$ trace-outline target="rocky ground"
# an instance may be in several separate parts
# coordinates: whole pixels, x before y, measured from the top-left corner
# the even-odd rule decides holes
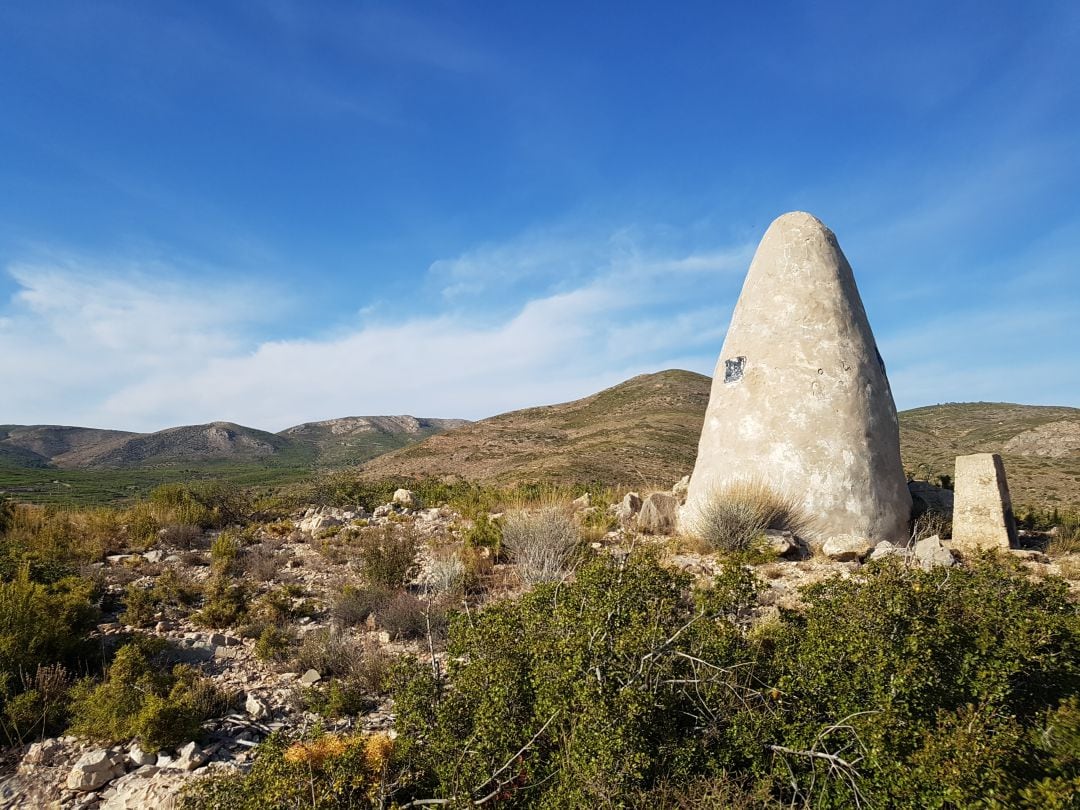
[[[6,751],[2,766],[7,775],[0,778],[0,807],[119,808],[153,807],[166,810],[184,781],[215,769],[245,768],[259,742],[276,730],[309,728],[317,723],[330,730],[353,728],[393,731],[393,707],[387,699],[373,701],[361,715],[329,720],[307,709],[301,695],[304,689],[325,681],[325,673],[260,659],[253,640],[234,631],[208,630],[180,612],[166,609],[141,631],[168,641],[176,660],[193,663],[234,699],[234,711],[207,723],[202,738],[170,751],[144,752],[136,741],[108,748],[74,737],[51,738]],[[422,539],[412,591],[425,591],[440,574],[436,562],[459,553],[469,522],[448,507],[424,508],[412,494],[400,490],[395,501],[368,514],[359,510],[309,509],[294,515],[290,523],[261,527],[249,537],[263,555],[261,593],[286,583],[307,612],[295,621],[298,637],[333,626],[332,600],[345,584],[357,581],[359,560],[349,549],[347,529],[372,526],[414,532]],[[880,543],[875,549],[856,540],[813,546],[786,532],[769,532],[772,559],[755,567],[765,585],[758,602],[762,619],[782,608],[798,607],[800,588],[834,574],[852,577],[867,560],[898,554],[914,566],[956,565],[950,545],[932,534],[907,549]],[[582,521],[611,530],[594,532],[590,542],[594,552],[620,554],[643,543],[661,549],[671,564],[706,581],[725,564],[716,554],[703,553],[684,538],[672,537],[675,513],[686,491],[682,481],[670,493],[654,493],[643,499],[631,492],[613,506],[594,506],[587,495],[572,504]],[[174,545],[165,536],[151,551],[111,556],[97,566],[116,604],[129,584],[151,584],[167,569],[196,584],[209,579],[209,537]],[[433,652],[426,639],[399,640],[371,621],[345,632],[382,654],[428,656]],[[1035,548],[1012,551],[1035,576],[1060,575],[1080,590],[1080,554],[1051,558]],[[511,565],[490,565],[486,592],[468,598],[475,604],[521,591]],[[99,625],[97,633],[105,646],[128,637],[136,628],[124,626],[120,606]],[[1027,536],[1024,542],[1035,547],[1045,538]],[[601,509],[611,525],[594,518]]]

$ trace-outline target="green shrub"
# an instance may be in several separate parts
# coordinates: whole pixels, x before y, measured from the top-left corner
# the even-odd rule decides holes
[[[499,519],[491,519],[488,513],[484,512],[476,516],[471,525],[464,533],[464,544],[466,548],[473,549],[485,548],[490,550],[493,556],[498,557],[502,549],[502,527]]]
[[[737,481],[710,495],[699,508],[692,520],[691,532],[703,541],[708,548],[731,553],[747,552],[761,539],[767,529],[787,530],[801,537],[812,527],[799,502],[795,497],[780,494],[760,481]]]
[[[416,556],[421,542],[413,527],[388,525],[380,528],[369,528],[362,530],[357,542],[362,556],[362,571],[365,579],[369,584],[393,589],[403,587],[417,572]]]
[[[238,810],[263,810],[267,808],[310,808],[314,810],[334,810],[338,808],[380,808],[388,806],[386,799],[390,789],[389,771],[392,765],[394,744],[385,734],[329,734],[317,729],[303,736],[280,733],[272,735],[260,748],[251,769],[245,774],[214,775],[186,783],[178,804],[179,810],[211,810],[215,808],[228,808]]]
[[[45,737],[62,731],[66,721],[72,681],[67,669],[60,664],[39,665],[32,677],[23,672],[17,684],[4,683],[0,688],[0,696],[3,700],[3,717],[0,724],[10,745],[35,737]]]
[[[289,630],[273,624],[263,626],[257,638],[254,649],[256,656],[262,660],[280,661],[286,658],[296,640],[295,633]]]
[[[142,639],[119,648],[101,684],[85,678],[72,689],[72,732],[98,741],[116,743],[137,737],[145,750],[155,751],[161,748],[172,748],[199,737],[201,725],[209,717],[228,711],[230,700],[189,665],[177,665],[168,670],[161,663],[162,644]]]
[[[126,589],[124,601],[125,609],[119,618],[127,624],[138,627],[143,627],[153,622],[156,614],[167,608],[181,608],[190,606],[196,602],[201,592],[200,588],[184,576],[171,569],[166,569],[155,580],[152,586],[148,588],[131,583]]]
[[[410,660],[399,664],[394,677],[399,761],[405,775],[397,800],[447,798],[462,806],[494,793],[506,804],[519,807],[710,806],[708,800],[737,807],[1075,807],[1080,770],[1080,613],[1061,581],[1034,582],[1011,561],[979,557],[969,567],[920,571],[890,559],[868,565],[856,577],[829,579],[807,590],[805,612],[784,612],[769,626],[754,630],[748,621],[756,587],[746,569],[730,564],[709,590],[692,592],[687,576],[664,569],[651,557],[634,554],[624,564],[602,557],[583,567],[573,583],[543,584],[516,601],[501,601],[453,620],[446,675]]]
[[[235,573],[241,552],[240,540],[231,532],[227,530],[220,533],[214,540],[211,546],[211,564],[215,571],[222,573]]]
[[[200,611],[193,616],[194,620],[205,626],[215,628],[225,628],[239,624],[247,614],[249,595],[247,588],[241,583],[234,581],[225,574],[217,573],[209,581],[206,587],[204,603]]]

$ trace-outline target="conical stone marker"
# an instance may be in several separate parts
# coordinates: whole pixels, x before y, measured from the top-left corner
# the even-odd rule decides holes
[[[751,263],[716,368],[687,500],[680,515],[680,529],[693,532],[703,507],[727,486],[740,482],[759,482],[802,503],[817,539],[851,535],[875,543],[906,541],[912,504],[900,458],[898,421],[890,386],[850,266],[831,231],[809,213],[795,212],[778,217],[768,228]]]

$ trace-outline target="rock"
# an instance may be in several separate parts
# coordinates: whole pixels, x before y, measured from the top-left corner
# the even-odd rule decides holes
[[[673,486],[671,492],[678,500],[681,505],[685,503],[689,490],[690,476],[685,476]]]
[[[678,500],[672,495],[668,493],[651,493],[644,501],[637,518],[638,528],[641,532],[649,534],[672,534],[675,529],[678,506]]]
[[[147,562],[154,563],[159,563],[163,561],[166,555],[164,551],[155,549],[145,552],[142,556]]]
[[[195,769],[202,765],[206,762],[207,756],[195,742],[189,742],[178,750],[174,768],[175,767],[182,770],[190,771]]]
[[[822,553],[831,559],[839,561],[858,561],[868,555],[873,547],[867,538],[857,535],[847,534],[834,536],[826,540],[822,547]]]
[[[186,778],[174,772],[165,771],[153,766],[145,766],[117,780],[112,784],[113,794],[100,805],[100,810],[174,810],[178,793],[185,783]]]
[[[983,453],[956,457],[952,545],[959,550],[974,550],[988,548],[1008,549],[1017,545],[1017,532],[1004,467],[1000,456],[996,454]]]
[[[322,677],[318,671],[314,669],[309,669],[299,677],[299,681],[301,684],[309,686],[320,681]]]
[[[1045,554],[1035,549],[1011,549],[1010,552],[1014,557],[1020,560],[1045,564],[1049,564],[1052,559]]]
[[[908,550],[895,545],[888,541],[882,541],[875,546],[870,556],[869,560],[875,560],[890,556],[907,556]]]
[[[65,786],[70,790],[78,792],[88,792],[96,790],[115,778],[124,774],[126,770],[125,766],[126,756],[107,749],[96,749],[85,754],[75,763],[68,775]]]
[[[614,515],[621,523],[625,524],[629,522],[635,515],[639,513],[642,505],[642,501],[640,495],[635,492],[628,492],[620,502],[614,506]]]
[[[572,504],[575,509],[585,509],[591,507],[591,498],[590,494],[586,492],[586,493],[577,498],[573,499]]]
[[[414,492],[408,489],[400,488],[395,491],[393,497],[392,502],[406,509],[420,509],[422,506],[422,502],[419,496]]]
[[[245,703],[245,711],[256,720],[261,720],[270,717],[271,712],[267,704],[252,694],[248,694]]]
[[[929,512],[951,515],[953,511],[954,494],[951,490],[936,486],[925,481],[908,481],[908,488],[912,497],[915,514],[923,514]]]
[[[373,518],[382,518],[388,516],[394,512],[394,508],[392,504],[387,504],[377,507],[373,512]]]
[[[60,753],[64,747],[61,741],[55,738],[49,738],[38,742],[32,743],[21,761],[20,768],[27,769],[41,765],[47,765],[51,764],[53,757]]]
[[[139,768],[150,765],[155,765],[157,761],[157,753],[144,752],[137,741],[130,746],[127,753],[127,757],[129,762],[133,768]]]
[[[785,556],[799,551],[801,547],[799,541],[792,532],[784,530],[779,530],[767,529],[764,533],[764,538],[770,550],[778,556]]]
[[[953,566],[956,561],[951,551],[943,545],[939,536],[935,535],[917,542],[914,547],[914,556],[923,568],[928,569],[939,566]]]
[[[912,503],[900,458],[898,421],[889,382],[849,264],[831,231],[809,213],[797,212],[782,215],[769,226],[752,261],[717,364],[687,498],[679,519],[691,526],[714,494],[738,482],[763,482],[781,489],[780,494],[798,499],[821,537],[852,535],[875,544],[883,540],[898,541],[906,538]]]

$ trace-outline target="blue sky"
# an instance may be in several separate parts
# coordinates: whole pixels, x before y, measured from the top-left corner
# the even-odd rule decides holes
[[[810,210],[834,229],[853,266],[901,408],[946,401],[992,400],[1080,406],[1080,5],[1073,3],[614,3],[38,2],[0,4],[0,422],[82,424],[143,430],[223,418],[274,430],[308,420],[371,412],[476,417],[584,395],[642,372],[678,366],[711,374],[753,248],[772,218],[790,209]]]

